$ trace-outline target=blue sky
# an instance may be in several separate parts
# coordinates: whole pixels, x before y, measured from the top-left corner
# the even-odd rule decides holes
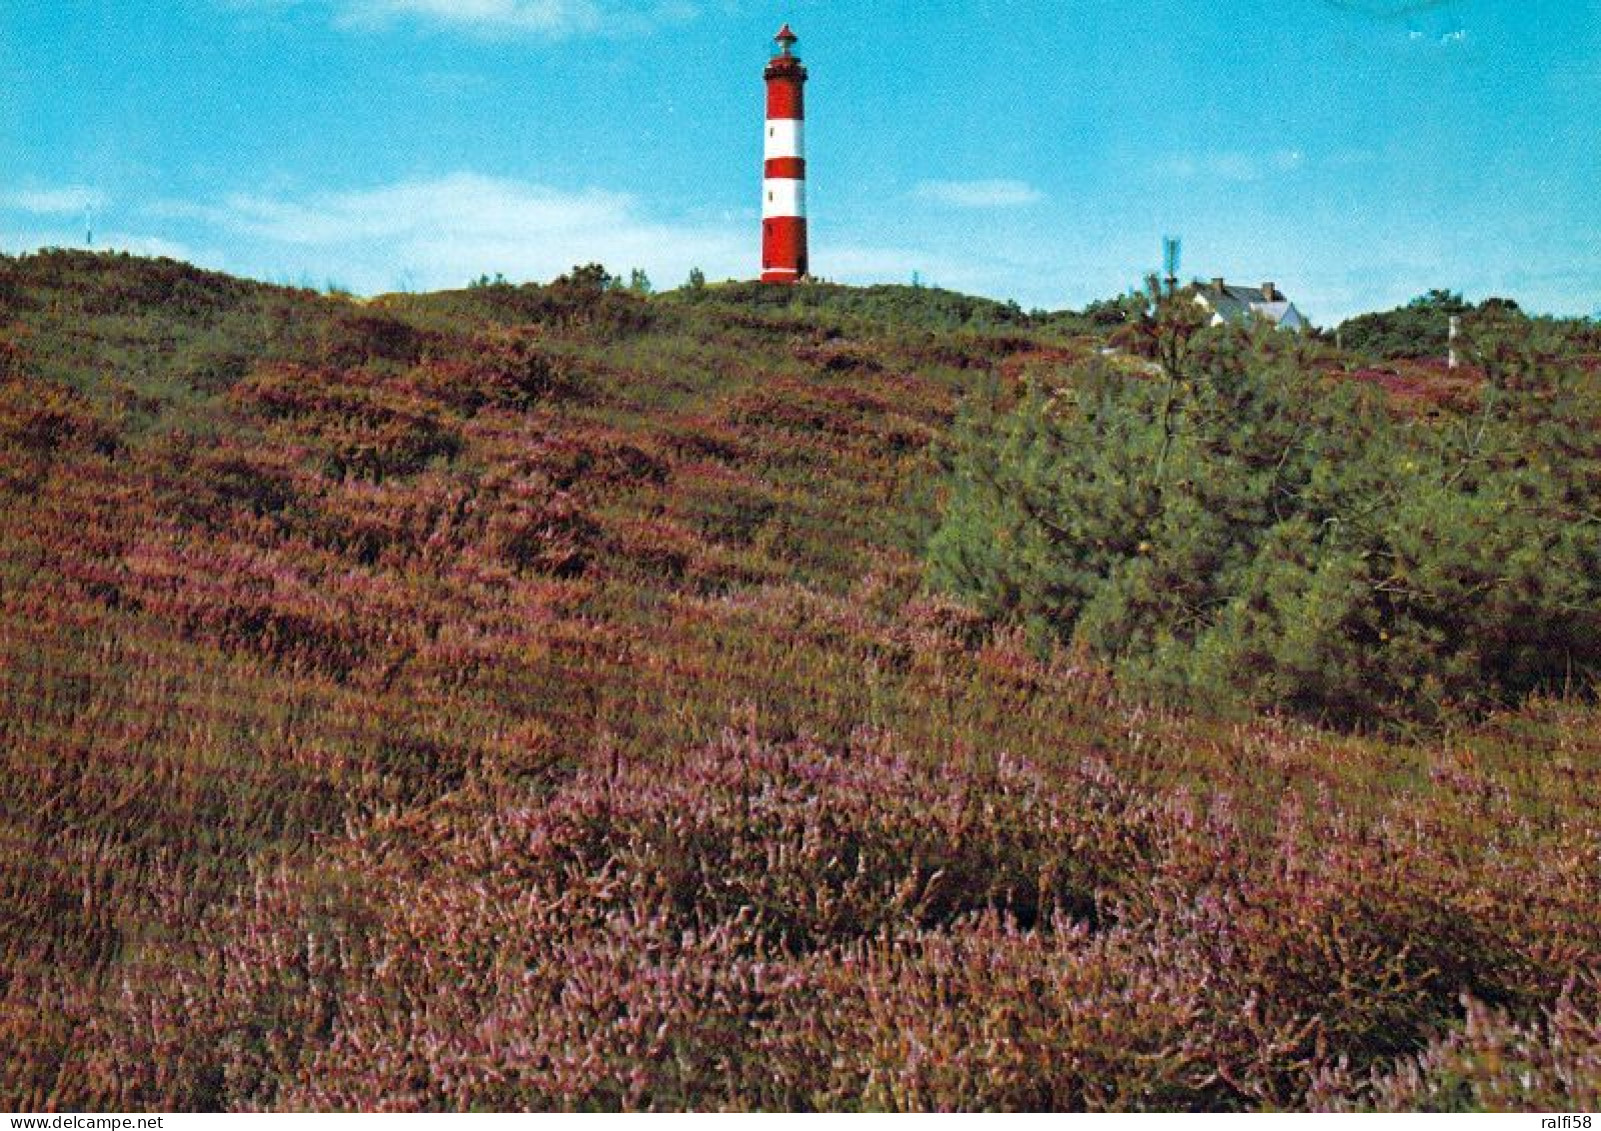
[[[1120,292],[1158,264],[1163,233],[1183,236],[1185,274],[1254,283],[1271,278],[1322,325],[1444,286],[1565,315],[1601,312],[1601,0],[1093,0],[893,4],[841,0],[202,0],[3,0],[0,4],[0,250],[84,243],[87,212],[97,246],[173,255],[243,275],[365,292],[458,286],[483,273],[540,280],[592,259],[673,287],[696,265],[714,279],[757,273],[763,67],[771,34],[788,19],[808,67],[808,189],[814,271],[842,282],[923,281],[1053,309]]]

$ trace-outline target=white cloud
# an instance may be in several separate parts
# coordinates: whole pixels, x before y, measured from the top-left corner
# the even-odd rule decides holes
[[[520,181],[463,172],[437,178],[303,197],[239,193],[214,204],[167,203],[153,212],[215,230],[236,248],[227,267],[267,277],[332,276],[366,294],[404,285],[426,289],[460,286],[479,275],[501,273],[516,280],[549,279],[578,263],[599,261],[615,272],[641,266],[663,285],[675,285],[696,265],[712,276],[754,274],[758,230],[753,219],[746,230],[729,223],[691,224],[647,216],[632,195],[595,189],[572,192]]]
[[[1221,151],[1199,154],[1182,154],[1171,156],[1158,163],[1157,174],[1165,179],[1190,180],[1198,179],[1237,183],[1259,181],[1275,175],[1289,174],[1303,167],[1306,156],[1299,150],[1286,148],[1264,153],[1237,151]]]
[[[209,203],[169,202],[143,211],[201,246],[228,248],[225,255],[208,256],[207,265],[268,280],[335,280],[359,293],[454,288],[482,275],[502,274],[514,281],[548,280],[580,263],[600,262],[615,274],[642,267],[660,287],[676,286],[697,266],[711,278],[754,278],[759,270],[760,221],[754,212],[689,219],[654,215],[632,194],[599,189],[569,191],[524,181],[460,172],[446,176],[335,192],[235,194]],[[857,243],[824,227],[813,234],[813,266],[823,277],[842,282],[908,282],[916,271],[925,282],[977,293],[1007,294],[1019,280],[1045,274],[1040,264],[1011,262],[992,248]]]
[[[105,206],[105,196],[97,190],[81,186],[61,186],[63,187],[16,191],[0,195],[0,208],[25,212],[37,215],[56,215],[79,214],[89,209],[99,210]]]
[[[600,6],[590,0],[342,0],[340,22],[356,26],[383,25],[408,19],[429,22],[484,32],[503,32],[560,35],[592,33],[600,29],[604,22]]]
[[[552,38],[598,34],[637,34],[664,22],[676,22],[692,18],[698,10],[693,0],[657,0],[647,3],[629,3],[622,0],[221,0],[237,9],[284,9],[301,5],[327,9],[335,25],[352,30],[381,30],[401,23],[452,30],[488,37],[529,36]]]
[[[1036,203],[1044,199],[1044,194],[1024,181],[1007,179],[986,179],[969,181],[935,180],[922,181],[916,188],[915,195],[920,199],[951,206],[965,208],[986,209],[1019,207]]]
[[[1461,45],[1467,42],[1469,38],[1469,31],[1463,27],[1458,28],[1437,34],[1424,32],[1415,28],[1408,31],[1408,40],[1413,43],[1449,48]]]

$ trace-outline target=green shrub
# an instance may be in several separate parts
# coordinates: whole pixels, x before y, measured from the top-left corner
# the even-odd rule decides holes
[[[1120,374],[1099,361],[1069,371],[1056,385],[1035,382],[1009,411],[978,403],[967,410],[947,456],[950,501],[929,553],[932,578],[997,619],[1012,618],[1111,660],[1128,682],[1165,697],[1220,704],[1271,706],[1352,725],[1369,717],[1431,717],[1450,707],[1482,708],[1594,673],[1601,664],[1601,457],[1595,375],[1550,354],[1552,344],[1515,315],[1481,322],[1471,346],[1489,378],[1472,412],[1429,423],[1401,419],[1373,392],[1317,375],[1276,335],[1189,327],[1159,311],[1132,331],[1161,362],[1158,373]]]
[[[1443,357],[1448,349],[1449,318],[1466,314],[1474,308],[1459,294],[1443,289],[1435,289],[1391,311],[1363,313],[1342,323],[1338,330],[1343,346],[1355,352],[1383,358]]]

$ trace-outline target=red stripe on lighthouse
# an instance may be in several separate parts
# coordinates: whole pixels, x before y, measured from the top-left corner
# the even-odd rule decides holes
[[[806,245],[806,220],[802,217],[776,217],[763,221],[764,242],[762,282],[793,283],[808,272]]]
[[[764,176],[768,178],[780,178],[805,179],[805,159],[798,157],[768,158],[765,163]]]
[[[804,119],[804,91],[799,82],[774,81],[769,83],[767,91],[767,118],[772,119]]]

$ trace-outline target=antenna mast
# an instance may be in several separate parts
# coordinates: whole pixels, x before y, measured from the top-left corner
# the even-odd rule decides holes
[[[1165,236],[1163,240],[1164,256],[1164,280],[1169,294],[1175,293],[1177,289],[1181,260],[1181,239],[1176,236]]]

